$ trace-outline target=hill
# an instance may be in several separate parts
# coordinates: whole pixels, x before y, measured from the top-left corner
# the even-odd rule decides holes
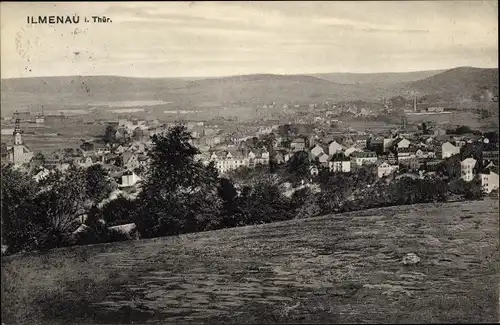
[[[119,103],[125,101],[164,101],[172,103],[167,109],[197,109],[214,108],[218,109],[231,105],[246,107],[273,103],[304,103],[319,102],[323,100],[340,101],[355,101],[377,102],[383,97],[388,98],[400,95],[407,97],[414,91],[418,92],[420,97],[427,95],[431,102],[462,100],[481,101],[481,96],[494,94],[498,95],[498,69],[457,68],[439,73],[439,71],[426,71],[407,73],[365,74],[287,75],[261,74],[215,78],[195,79],[167,78],[136,78],[109,76],[77,76],[4,79],[1,86],[2,106],[2,114],[9,114],[16,110],[25,110],[38,111],[41,105],[67,109],[83,109],[102,101]],[[168,107],[159,107],[159,111],[163,112]],[[251,114],[261,114],[252,110]],[[425,79],[412,81],[421,77]]]
[[[233,103],[248,104],[279,102],[308,102],[315,100],[336,98],[340,100],[370,99],[381,91],[374,86],[364,87],[356,85],[344,85],[331,82],[323,79],[303,75],[297,76],[261,74],[251,75],[190,80],[173,78],[155,79],[106,76],[79,76],[35,78],[2,79],[2,110],[23,107],[29,108],[35,105],[53,104],[57,103],[61,105],[91,105],[94,101],[141,100],[163,100],[173,102],[180,107],[203,107],[207,105],[225,105]]]
[[[429,70],[427,71],[406,72],[394,73],[328,73],[312,74],[312,76],[338,83],[349,84],[374,84],[387,87],[396,85],[401,83],[415,81],[427,78],[438,74],[446,70]]]
[[[409,91],[416,91],[421,94],[435,97],[437,99],[441,98],[445,100],[474,100],[474,96],[498,95],[498,69],[487,69],[468,67],[461,67],[459,68],[451,69],[433,76],[424,79],[403,84],[402,88]],[[477,100],[481,99],[478,96]]]
[[[378,209],[256,226],[252,226],[148,240],[59,249],[47,252],[2,258],[2,321],[6,324],[25,324],[112,323],[117,324],[146,323],[305,323],[435,323],[498,322],[498,200],[487,199],[482,201],[414,205]],[[418,264],[409,266],[402,265],[400,260],[408,253],[415,253],[422,259]]]

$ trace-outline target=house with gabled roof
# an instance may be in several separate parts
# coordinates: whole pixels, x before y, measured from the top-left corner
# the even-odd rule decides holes
[[[333,155],[328,163],[329,169],[332,172],[350,172],[351,170],[351,160],[344,154],[340,152]]]
[[[108,144],[95,143],[93,147],[94,149],[94,153],[96,153],[98,155],[102,155],[110,153],[111,151],[110,145]]]
[[[312,149],[311,147],[310,153],[313,159],[317,157],[325,152],[323,147],[319,144],[316,144]]]
[[[460,152],[460,148],[447,141],[441,145],[441,159],[445,159],[450,157],[456,154],[459,154]]]
[[[404,138],[397,140],[396,145],[397,149],[408,148],[410,148],[409,147],[411,143],[408,139]]]
[[[370,137],[367,135],[353,135],[351,138],[355,145],[356,145],[360,148],[365,148],[367,147],[367,143]]]
[[[378,160],[377,155],[375,152],[367,151],[364,151],[360,152],[355,152],[350,155],[351,160],[355,165],[359,167],[364,165],[373,164]]]
[[[298,138],[293,139],[290,144],[290,148],[295,152],[300,151],[302,151],[306,149],[306,143],[305,139],[301,137],[296,137]]]
[[[323,153],[316,157],[316,159],[321,165],[326,166],[327,166],[330,158],[329,154]]]
[[[399,169],[399,165],[392,165],[387,162],[388,161],[384,161],[380,160],[382,161],[377,161],[375,164],[376,173],[379,178],[383,178],[382,177],[391,175]]]
[[[397,149],[397,156],[398,162],[400,162],[411,159],[416,158],[416,154],[415,150],[410,148],[404,147]]]
[[[498,190],[499,186],[499,176],[498,167],[496,166],[490,166],[486,168],[480,173],[481,184],[483,191],[487,193],[490,193],[495,190]]]
[[[135,185],[142,180],[141,179],[141,178],[133,172],[125,172],[121,177],[122,180],[120,185],[119,186],[120,188],[125,187],[131,187]]]
[[[350,156],[355,153],[358,152],[363,152],[363,150],[362,149],[355,146],[352,146],[350,147],[346,149],[345,149],[344,153],[346,156]]]
[[[337,153],[342,151],[344,148],[340,143],[335,140],[331,142],[330,142],[328,146],[328,153],[329,155],[333,155]]]
[[[461,177],[464,181],[469,182],[473,180],[474,176],[474,169],[476,166],[477,160],[472,157],[468,157],[461,161],[460,165],[461,167]]]
[[[129,170],[133,170],[139,166],[138,154],[134,152],[127,150],[122,155],[122,165],[123,167],[128,169]]]

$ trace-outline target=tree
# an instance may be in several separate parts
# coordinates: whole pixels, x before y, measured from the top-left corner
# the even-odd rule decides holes
[[[309,175],[309,169],[311,164],[308,153],[304,151],[298,151],[293,155],[287,163],[287,169],[291,177],[292,182],[296,182],[301,180]]]
[[[450,134],[455,134],[459,135],[467,133],[471,133],[473,132],[470,128],[470,127],[463,125],[459,126],[454,130],[452,130],[451,129]]]
[[[100,217],[105,221],[107,226],[113,226],[130,223],[134,222],[137,206],[137,202],[133,200],[127,198],[120,194],[117,198],[106,203],[101,207],[100,213]]]
[[[116,129],[111,125],[107,125],[103,137],[103,141],[108,144],[112,144],[116,142]]]
[[[206,166],[201,161],[196,161],[195,156],[200,152],[191,143],[193,138],[184,126],[175,126],[165,134],[157,134],[152,137],[152,149],[148,152],[151,162],[143,189],[139,197],[139,213],[136,222],[142,235],[146,237],[154,237],[217,228],[219,220],[219,210],[222,204],[218,194],[218,173],[212,163]]]
[[[2,244],[8,245],[8,252],[13,253],[25,250],[30,250],[37,246],[36,239],[37,235],[41,230],[41,226],[33,216],[35,211],[33,200],[37,190],[36,186],[28,176],[12,168],[11,165],[2,166],[1,173],[1,202]]]
[[[450,178],[456,178],[460,177],[461,169],[460,160],[460,156],[461,155],[457,154],[447,158],[439,164],[438,169],[439,172],[444,175],[449,177]]]
[[[245,220],[245,224],[255,224],[266,223],[291,219],[293,216],[293,209],[290,205],[290,200],[283,195],[280,190],[275,178],[269,177],[260,180],[251,187],[247,187],[243,189],[241,194],[238,198],[238,204],[242,209]]]
[[[80,145],[81,150],[86,151],[90,151],[94,149],[94,147],[92,143],[86,141],[82,141],[84,142]]]
[[[67,245],[68,236],[76,227],[76,218],[90,209],[91,203],[87,195],[85,177],[85,170],[72,166],[64,173],[57,171],[49,176],[41,182],[41,189],[34,198],[34,203],[36,207],[35,218],[42,225],[41,232],[37,234],[37,246],[44,249],[63,246]]]
[[[466,144],[460,148],[460,159],[464,159],[470,157],[472,157],[477,160],[482,160],[483,143],[468,143]]]
[[[1,144],[1,156],[3,157],[7,155],[8,153],[7,146],[3,141]]]
[[[141,128],[137,127],[138,128],[135,128],[132,134],[132,140],[137,141],[139,141],[143,139],[145,135],[144,131]]]
[[[238,193],[233,183],[228,179],[224,178],[220,178],[219,183],[218,191],[219,195],[222,200],[222,219],[221,226],[226,227],[234,227],[238,226],[243,225],[244,219],[243,213],[242,209],[238,205]]]
[[[36,167],[43,166],[45,163],[45,157],[41,152],[37,152],[34,156],[32,160],[32,164]]]
[[[68,147],[70,148],[64,148],[63,151],[64,155],[70,157],[74,155],[75,153],[74,148]]]
[[[498,144],[499,140],[499,135],[497,131],[490,131],[485,133],[484,132],[484,137],[488,139],[490,144]]]
[[[319,205],[317,196],[315,194],[309,187],[305,187],[294,192],[291,198],[291,205],[294,209],[294,218],[307,218],[316,216],[321,213],[321,209]]]
[[[98,164],[89,166],[86,170],[86,194],[89,199],[96,204],[107,198],[110,194],[112,192],[113,188],[106,170],[104,170],[102,166]]]

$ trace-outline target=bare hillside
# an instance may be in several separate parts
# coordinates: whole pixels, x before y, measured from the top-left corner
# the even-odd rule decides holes
[[[2,321],[6,324],[113,324],[218,323],[435,323],[498,322],[498,275],[499,267],[498,244],[498,200],[487,199],[482,201],[440,204],[424,204],[377,209],[257,226],[237,228],[159,239],[70,248],[5,258],[2,262]],[[422,260],[414,265],[402,265],[401,260],[408,253],[416,253]]]

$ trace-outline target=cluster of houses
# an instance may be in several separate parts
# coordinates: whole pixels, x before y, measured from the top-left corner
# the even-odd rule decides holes
[[[202,122],[189,122],[186,126],[193,136],[195,145],[200,149],[201,153],[197,158],[206,163],[213,162],[220,174],[224,174],[241,167],[254,167],[259,164],[266,165],[272,160],[279,164],[287,162],[294,153],[301,151],[307,152],[312,165],[310,172],[313,176],[318,174],[321,165],[333,172],[341,172],[346,173],[363,166],[369,166],[377,176],[381,178],[399,172],[403,166],[407,170],[423,170],[431,173],[444,160],[460,153],[460,148],[469,143],[489,144],[489,139],[474,134],[456,135],[448,135],[438,130],[431,135],[417,135],[413,133],[396,133],[388,135],[370,135],[359,132],[345,132],[337,135],[321,137],[316,134],[307,136],[275,136],[269,147],[253,148],[246,147],[237,139],[219,139],[220,129],[216,126],[208,127]],[[135,172],[140,167],[147,168],[149,163],[146,151],[151,142],[142,139],[133,141],[127,145],[109,145],[95,144],[61,157],[43,159],[42,171],[56,168],[62,170],[67,169],[72,164],[83,167],[99,164],[113,177],[120,178],[123,187],[133,186],[141,179]],[[480,178],[484,188],[488,192],[498,188],[498,147],[482,152],[483,161],[479,164],[474,157],[466,157],[461,162],[462,178],[469,183],[476,177]],[[19,123],[16,123],[14,134],[14,146],[7,148],[7,159],[15,165],[38,162],[32,151],[23,143]],[[120,120],[117,124],[119,132],[133,132],[139,129],[151,135],[165,130],[165,126],[155,126],[137,121]],[[278,125],[260,130],[259,135],[267,135],[277,130]],[[204,138],[212,139],[210,143],[200,142]],[[36,180],[44,176],[45,171],[38,174]],[[483,170],[477,170],[479,165]],[[217,137],[219,141],[212,141]]]
[[[48,174],[51,170],[58,169],[62,171],[67,170],[71,165],[86,168],[96,164],[101,165],[103,169],[107,171],[112,178],[119,180],[119,187],[126,188],[134,187],[142,178],[136,174],[137,168],[147,168],[149,164],[149,159],[146,153],[148,147],[145,143],[136,141],[126,146],[120,145],[112,146],[110,145],[96,144],[92,148],[77,150],[70,154],[58,159],[46,159],[42,162],[33,161],[34,164],[40,167],[40,171],[34,178],[39,179]]]
[[[6,154],[3,158],[4,161],[11,163],[15,167],[25,166],[34,168],[37,172],[33,177],[34,181],[39,181],[48,175],[54,170],[66,171],[71,165],[85,168],[99,163],[109,174],[113,178],[120,180],[119,186],[125,188],[131,188],[142,179],[135,172],[139,167],[147,168],[149,164],[149,159],[146,153],[148,143],[137,141],[133,142],[128,145],[118,145],[114,146],[101,144],[87,145],[82,145],[80,149],[70,151],[66,153],[59,152],[49,157],[38,156],[24,144],[22,137],[22,132],[17,121],[14,133],[14,142],[13,146],[7,148]]]
[[[320,166],[327,168],[331,171],[347,173],[363,166],[369,166],[379,178],[385,177],[396,173],[402,169],[434,173],[438,165],[444,160],[460,153],[460,148],[469,143],[478,143],[489,144],[489,139],[474,135],[454,136],[435,133],[435,135],[417,136],[410,134],[399,134],[392,136],[375,136],[363,134],[345,134],[337,139],[323,140],[317,136],[305,137],[296,137],[292,139],[276,138],[271,148],[252,149],[228,149],[208,152],[201,154],[199,158],[207,163],[213,162],[221,175],[243,166],[252,167],[258,164],[268,164],[271,158],[278,164],[287,162],[293,154],[299,151],[307,152],[312,165],[310,171],[312,176],[318,175]],[[487,193],[498,188],[498,148],[491,150],[482,152],[482,158],[484,162],[482,170],[478,170],[479,163],[474,157],[467,157],[461,161],[461,167],[462,179],[467,182],[472,181],[477,175]]]

